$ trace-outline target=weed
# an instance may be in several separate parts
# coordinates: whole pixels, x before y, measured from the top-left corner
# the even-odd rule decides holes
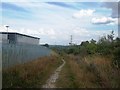
[[[58,66],[62,63],[59,57],[57,56],[48,56],[50,57],[45,57],[39,58],[36,60],[34,60],[30,62],[24,63],[26,64],[21,64],[14,66],[10,68],[3,69],[3,88],[16,87],[41,87],[53,72]]]

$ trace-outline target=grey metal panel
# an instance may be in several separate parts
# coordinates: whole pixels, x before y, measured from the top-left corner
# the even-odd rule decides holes
[[[43,46],[37,45],[32,45],[20,44],[22,45],[14,44],[2,44],[2,62],[3,68],[12,66],[20,63],[24,63],[35,59],[41,57],[45,56],[49,56],[51,54],[51,50]]]
[[[37,39],[33,38],[20,35],[17,35],[17,43],[22,43],[26,44],[24,43],[29,44],[34,44],[38,45],[39,43],[39,39]]]
[[[8,41],[7,37],[8,39],[7,34],[2,34],[0,33],[1,38],[0,36],[0,42],[3,43],[7,43]]]

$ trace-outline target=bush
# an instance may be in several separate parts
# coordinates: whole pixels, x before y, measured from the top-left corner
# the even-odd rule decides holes
[[[114,48],[113,53],[114,57],[113,62],[116,67],[117,65],[117,68],[120,68],[120,38],[116,38],[116,40],[114,42]]]

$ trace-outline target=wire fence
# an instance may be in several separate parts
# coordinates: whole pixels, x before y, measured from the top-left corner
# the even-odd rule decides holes
[[[47,56],[49,56],[51,54],[51,50],[48,48],[43,46],[37,45],[26,45],[20,44],[22,45],[16,44],[2,44],[2,67],[4,68],[12,66],[16,64],[20,64],[23,63],[36,59],[40,57]]]

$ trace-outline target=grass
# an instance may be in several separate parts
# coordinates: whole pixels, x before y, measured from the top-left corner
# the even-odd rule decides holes
[[[39,58],[30,62],[24,64],[20,64],[9,68],[3,69],[3,79],[2,77],[3,81],[2,79],[3,88],[16,87],[14,88],[18,87],[16,88],[21,88],[25,87],[24,88],[28,87],[32,88],[30,87],[38,88],[42,86],[53,72],[62,62],[60,58],[56,55],[51,55],[53,56]]]
[[[84,58],[78,55],[66,55],[66,54],[62,56],[66,62],[65,66],[62,69],[56,83],[56,87],[69,88],[116,88],[120,87],[120,69],[116,68],[112,66],[112,56],[106,57],[108,56],[93,55],[84,57]],[[20,64],[12,67],[10,68],[3,69],[3,88],[15,87],[19,88],[24,87],[24,88],[28,87],[33,88],[39,88],[43,85],[44,85],[47,80],[56,69],[59,66],[63,63],[61,60],[61,59],[57,54],[53,52],[52,56],[39,58],[30,62],[24,64]]]
[[[74,76],[72,72],[71,73],[71,68],[69,64],[68,65],[68,61],[63,68],[57,81],[56,85],[57,87],[61,87],[66,88],[67,87],[74,88],[76,86],[74,82]],[[65,60],[66,62],[66,59]]]
[[[96,68],[96,72],[98,72],[101,79],[101,83],[103,84],[103,87],[113,88],[120,87],[120,76],[119,78],[120,74],[120,69],[116,68],[112,66],[112,56],[108,56],[104,57],[106,56],[102,57],[104,56],[100,56],[96,55],[98,56],[86,57],[89,59],[90,59],[89,65],[90,64],[92,63],[95,67]],[[88,59],[87,61],[89,61]]]
[[[65,67],[64,65],[62,72],[61,70],[60,76],[56,83],[57,87],[70,88],[113,88],[120,87],[120,70],[116,69],[117,68],[112,67],[112,61],[110,55],[109,57],[105,57],[98,55],[91,56],[87,56],[84,58],[79,57],[81,56],[67,55],[65,58],[66,62]]]

